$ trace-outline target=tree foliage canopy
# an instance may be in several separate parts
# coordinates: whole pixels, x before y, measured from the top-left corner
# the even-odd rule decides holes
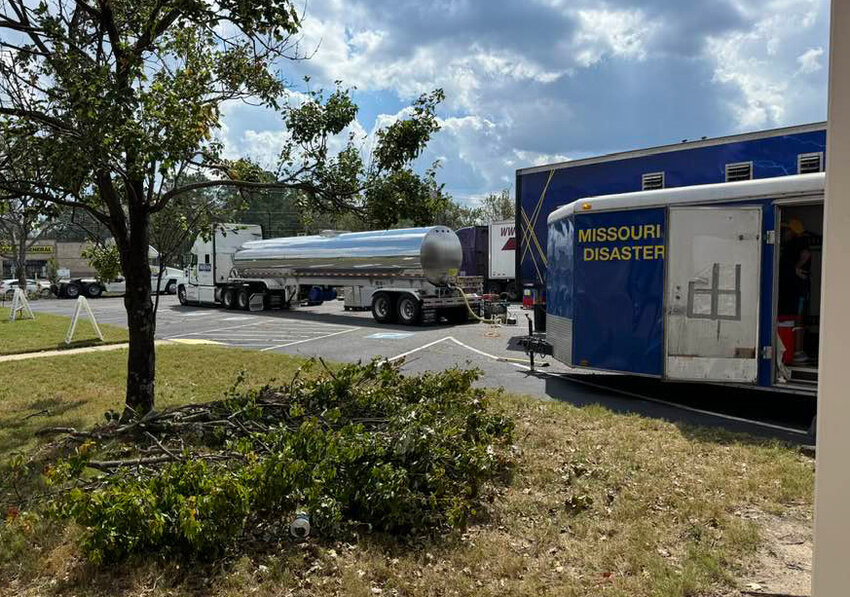
[[[497,221],[514,219],[516,214],[514,200],[511,198],[509,189],[504,189],[498,193],[489,193],[482,201],[480,205],[480,218],[485,223]]]
[[[303,102],[290,102],[279,68],[289,58],[298,58],[296,38],[302,20],[291,0],[41,0],[0,0],[0,137],[9,142],[0,145],[0,168],[14,161],[14,146],[25,141],[30,168],[4,171],[0,179],[0,197],[30,196],[40,201],[84,210],[108,228],[116,243],[128,289],[125,299],[130,339],[127,397],[128,412],[139,414],[153,409],[155,316],[150,294],[147,255],[152,233],[151,220],[159,214],[172,231],[188,230],[214,215],[217,198],[204,205],[199,191],[215,188],[298,190],[310,206],[322,211],[377,213],[383,222],[397,221],[400,213],[411,210],[416,221],[431,209],[435,182],[416,175],[410,167],[439,126],[434,112],[443,95],[441,89],[419,97],[408,115],[379,132],[368,164],[351,134],[341,151],[331,152],[331,141],[352,123],[358,111],[348,90],[338,83],[332,91],[310,90]],[[272,176],[248,159],[228,159],[217,136],[225,103],[242,101],[278,111],[289,135]]]

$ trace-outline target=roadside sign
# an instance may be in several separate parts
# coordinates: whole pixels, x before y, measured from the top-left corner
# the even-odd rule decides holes
[[[76,303],[74,313],[67,333],[65,339],[65,344],[70,344],[76,328],[77,322],[84,308],[86,312],[94,330],[101,341],[103,341],[103,337],[92,311],[86,298],[82,296],[79,296]]]
[[[30,307],[26,294],[22,288],[15,288],[9,316],[9,321],[14,321],[17,319],[25,319],[23,318],[35,319],[34,315]],[[18,317],[18,313],[20,313],[21,317]]]

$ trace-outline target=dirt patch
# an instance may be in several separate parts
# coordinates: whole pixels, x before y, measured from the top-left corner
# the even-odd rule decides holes
[[[740,591],[730,595],[744,595],[809,596],[811,592],[811,578],[813,547],[813,522],[810,509],[790,510],[782,517],[755,511],[744,511],[737,513],[743,518],[756,520],[760,527],[761,541],[755,557],[743,572],[739,583]]]

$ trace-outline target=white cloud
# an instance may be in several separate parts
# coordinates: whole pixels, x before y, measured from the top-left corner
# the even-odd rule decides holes
[[[716,61],[713,81],[737,86],[742,93],[743,101],[734,103],[730,106],[736,117],[738,127],[745,129],[753,129],[784,121],[786,99],[787,81],[774,77],[766,68],[766,62],[747,53],[742,47],[754,39],[749,35],[737,35],[726,39],[710,39],[708,45],[708,52]]]
[[[356,88],[362,121],[352,127],[367,157],[376,130],[409,113],[398,108],[420,94],[442,86],[447,100],[440,108],[442,130],[435,135],[417,167],[424,168],[439,159],[443,165],[439,177],[456,198],[471,200],[512,185],[517,168],[689,138],[819,120],[825,113],[826,73],[823,65],[827,32],[827,0],[692,0],[680,3],[663,0],[646,0],[638,5],[626,0],[538,0],[534,2],[445,0],[428,3],[398,0],[309,0],[299,49],[312,59],[280,65],[289,80],[297,83],[303,73],[312,76],[311,86],[330,88],[336,79]],[[251,152],[271,161],[286,138],[281,121],[240,107],[225,110],[225,128],[220,132],[233,155]],[[345,135],[334,140],[334,149],[343,146]],[[296,92],[291,101],[303,100]]]
[[[817,48],[810,48],[800,55],[797,59],[799,66],[798,73],[803,74],[810,74],[821,70],[823,67],[819,60],[824,53],[824,49],[820,47]]]
[[[512,151],[517,158],[517,162],[510,160],[511,163],[516,163],[518,167],[530,167],[542,165],[569,161],[571,158],[565,155],[556,153],[544,153],[520,150],[516,150]]]
[[[797,104],[809,101],[801,95],[810,94],[810,90],[789,84],[791,78],[798,73],[810,74],[820,70],[819,56],[823,53],[823,48],[810,48],[800,55],[801,46],[812,39],[812,30],[819,22],[820,12],[824,3],[817,0],[772,0],[758,6],[759,17],[750,29],[707,38],[706,55],[714,64],[713,82],[737,88],[741,99],[731,101],[728,106],[735,116],[738,129],[754,129],[793,123]],[[757,9],[750,4],[745,11],[755,13]]]
[[[589,9],[576,11],[580,28],[575,40],[575,45],[578,51],[577,60],[580,65],[587,67],[599,62],[606,54],[639,60],[645,59],[647,55],[647,44],[657,26],[647,20],[646,16],[641,10],[625,10]]]

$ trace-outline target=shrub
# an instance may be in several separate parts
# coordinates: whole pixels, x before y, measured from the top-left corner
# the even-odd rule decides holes
[[[169,551],[204,557],[217,554],[251,530],[290,518],[297,509],[309,511],[312,528],[324,536],[336,536],[358,524],[389,533],[428,532],[465,525],[481,506],[481,487],[497,480],[511,463],[506,451],[514,427],[510,420],[491,411],[484,391],[472,387],[479,373],[455,369],[405,378],[397,367],[374,362],[366,365],[349,365],[308,380],[295,379],[289,386],[244,392],[232,391],[223,401],[168,410],[143,422],[122,427],[113,422],[92,432],[90,441],[63,465],[54,468],[53,480],[68,488],[56,511],[84,527],[83,548],[93,562],[116,560],[134,554]],[[123,460],[93,460],[109,453],[104,446],[124,455]],[[85,479],[91,466],[107,472],[93,481]],[[130,438],[134,449],[145,452],[126,458]],[[140,442],[142,435],[154,441]]]

